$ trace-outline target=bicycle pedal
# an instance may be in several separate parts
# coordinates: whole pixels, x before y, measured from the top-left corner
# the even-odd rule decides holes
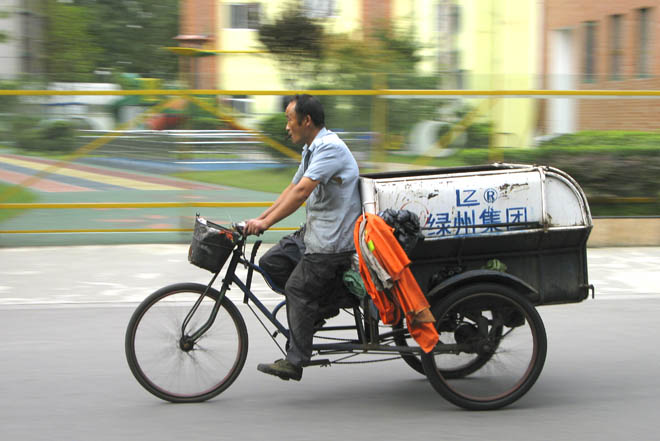
[[[331,366],[331,361],[328,359],[321,359],[317,360],[312,360],[305,366],[316,366],[327,367]]]

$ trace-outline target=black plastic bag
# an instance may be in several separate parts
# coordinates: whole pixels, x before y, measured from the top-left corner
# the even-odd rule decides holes
[[[394,228],[394,236],[408,255],[415,247],[419,241],[423,240],[424,236],[421,232],[421,228],[418,216],[409,210],[401,210],[387,209],[378,213],[378,216],[382,218],[387,224]]]

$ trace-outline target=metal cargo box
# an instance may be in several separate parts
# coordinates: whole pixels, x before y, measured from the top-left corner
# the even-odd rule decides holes
[[[551,167],[513,164],[494,164],[490,165],[361,175],[361,193],[363,208],[366,212],[377,213],[387,208],[409,210],[418,214],[425,238],[411,253],[412,269],[422,289],[428,294],[446,279],[471,270],[486,268],[489,261],[496,259],[505,264],[507,273],[521,279],[536,290],[533,296],[534,304],[543,304],[577,302],[586,298],[589,292],[586,258],[586,243],[592,227],[592,221],[586,197],[580,187],[568,174]]]

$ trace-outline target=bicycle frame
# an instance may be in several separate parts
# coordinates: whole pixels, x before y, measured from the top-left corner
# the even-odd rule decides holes
[[[274,340],[278,333],[289,339],[289,329],[277,319],[276,314],[285,305],[285,301],[280,302],[271,312],[251,289],[252,276],[255,270],[262,276],[271,289],[277,292],[281,292],[273,287],[272,281],[266,272],[253,262],[261,241],[255,242],[250,260],[245,257],[244,248],[246,238],[242,236],[234,249],[231,259],[227,267],[218,298],[207,321],[191,334],[186,336],[185,329],[207,291],[211,288],[220,272],[215,273],[204,293],[191,309],[182,325],[182,339],[193,342],[200,338],[213,324],[226,292],[232,284],[238,287],[244,295],[243,303],[247,304],[251,301],[268,321],[278,330],[270,333],[263,322],[259,319]],[[378,317],[372,317],[370,308],[366,305],[362,305],[362,310],[359,305],[353,307],[355,325],[331,326],[323,326],[315,331],[320,332],[326,332],[352,330],[357,332],[357,339],[347,339],[339,343],[314,343],[311,349],[319,355],[326,354],[355,354],[359,353],[384,354],[400,353],[421,354],[421,349],[417,347],[397,346],[392,344],[394,336],[398,333],[405,333],[406,329],[394,330],[383,333],[379,332]],[[239,263],[248,269],[248,274],[245,282],[235,273]],[[312,360],[311,364],[327,364],[328,360]]]

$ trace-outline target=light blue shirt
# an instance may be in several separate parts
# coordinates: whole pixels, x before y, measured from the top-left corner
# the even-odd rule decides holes
[[[323,127],[311,144],[303,147],[302,161],[292,181],[296,185],[304,176],[319,182],[306,201],[306,229],[304,239],[307,254],[314,253],[328,254],[345,252],[354,250],[353,232],[356,219],[361,213],[361,204],[359,192],[359,171],[357,163],[345,143],[334,133]]]

